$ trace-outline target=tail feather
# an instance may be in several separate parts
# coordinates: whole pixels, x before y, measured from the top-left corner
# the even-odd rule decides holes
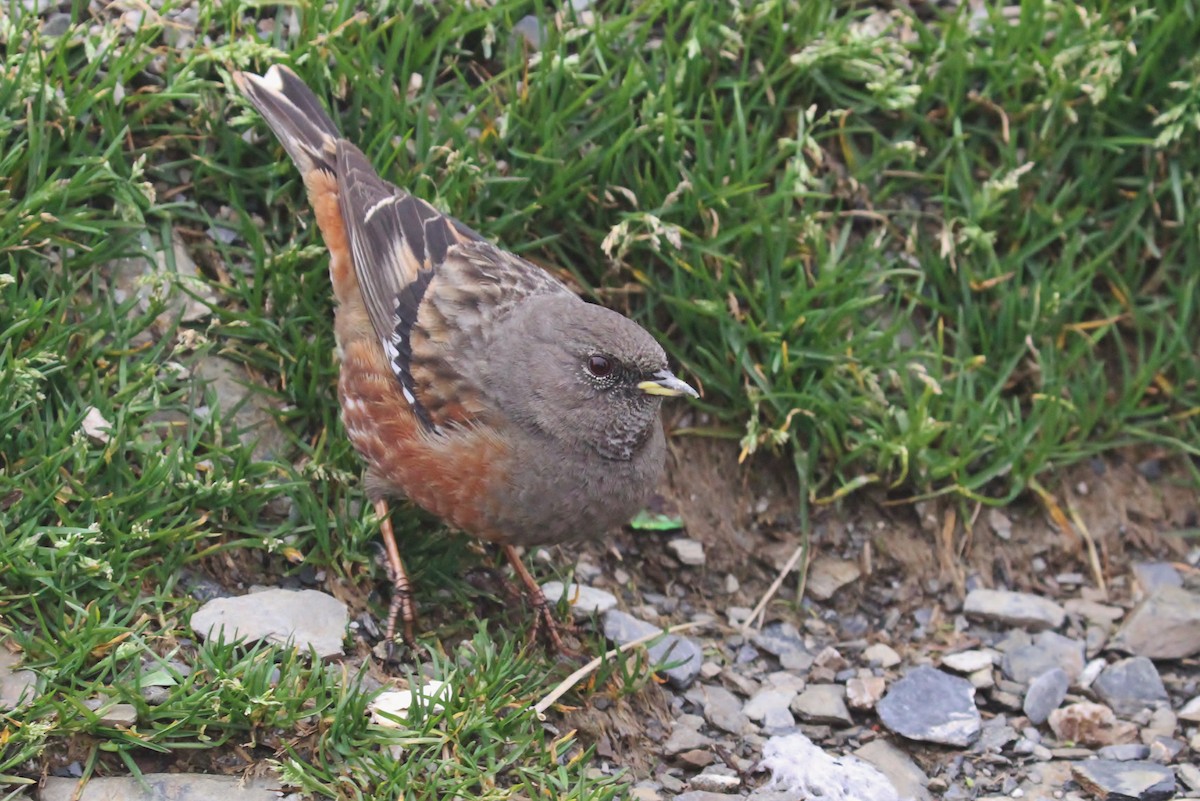
[[[290,157],[304,175],[315,169],[320,169],[332,174],[336,163],[336,143],[340,136],[335,124],[321,105],[317,97],[297,75],[285,66],[274,65],[262,76],[237,71],[233,75],[233,80],[240,90],[262,115],[276,135]]]

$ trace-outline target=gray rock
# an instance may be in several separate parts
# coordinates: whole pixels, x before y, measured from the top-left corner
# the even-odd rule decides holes
[[[697,729],[677,724],[666,741],[662,746],[663,753],[668,756],[674,756],[687,751],[702,748],[709,748],[714,744],[712,739],[700,733]]]
[[[891,647],[884,643],[876,643],[867,647],[862,653],[862,658],[865,663],[869,665],[877,665],[882,668],[887,669],[899,665],[902,660],[899,654]]]
[[[881,676],[867,676],[865,677],[855,677],[848,680],[846,686],[846,697],[848,704],[851,708],[862,710],[873,709],[886,690],[886,680]]]
[[[1058,628],[1065,621],[1065,611],[1060,605],[1048,599],[1032,594],[1000,590],[976,589],[967,594],[963,610],[968,617],[1016,626],[1033,631]]]
[[[648,647],[648,654],[652,664],[671,664],[672,666],[663,671],[670,685],[676,689],[683,690],[690,686],[699,673],[703,661],[702,650],[692,639],[668,633]],[[622,645],[660,631],[660,628],[617,609],[612,609],[603,614],[603,632],[608,639]]]
[[[1082,599],[1069,599],[1063,604],[1067,613],[1081,618],[1089,622],[1099,624],[1112,624],[1124,616],[1125,610],[1118,607]]]
[[[793,699],[789,709],[804,722],[818,724],[827,724],[840,727],[847,727],[853,725],[853,720],[844,700],[845,690],[840,684],[815,684],[809,686]]]
[[[1162,586],[1138,606],[1127,618],[1109,644],[1114,649],[1153,659],[1181,659],[1200,653],[1200,596],[1180,587]]]
[[[734,801],[740,798],[738,795],[721,793],[702,790],[691,790],[674,796],[675,801]]]
[[[137,714],[136,709],[133,705],[125,703],[116,703],[106,698],[93,698],[85,701],[84,706],[93,711],[98,713],[98,721],[100,725],[112,727],[123,727],[128,728],[134,726],[137,722]]]
[[[1099,749],[1098,756],[1102,759],[1117,761],[1129,761],[1144,760],[1148,758],[1150,753],[1150,747],[1141,743],[1126,743],[1106,746]]]
[[[689,788],[693,790],[719,793],[732,792],[738,790],[741,784],[741,780],[738,776],[709,772],[705,772],[692,777],[689,781]]]
[[[159,335],[165,333],[176,321],[195,322],[211,316],[211,305],[217,300],[209,284],[200,275],[182,236],[176,230],[168,247],[155,235],[145,232],[141,235],[141,245],[145,255],[119,259],[104,266],[110,277],[109,289],[116,301],[121,302],[137,297],[136,310],[144,314],[155,308],[163,308],[151,327]]]
[[[79,795],[74,795],[79,781],[73,778],[45,778],[39,801],[144,801],[161,801],[166,798],[175,801],[210,801],[215,798],[224,801],[278,801],[284,796],[278,789],[281,783],[278,779],[184,773],[168,774],[146,773],[141,778],[127,777],[103,777],[90,779]]]
[[[681,564],[689,566],[700,566],[705,564],[706,558],[703,545],[698,541],[688,538],[677,538],[669,541],[666,546],[675,556]]]
[[[994,668],[988,667],[970,673],[967,677],[968,681],[977,689],[988,689],[995,686]]]
[[[1127,717],[1158,703],[1167,701],[1168,697],[1163,683],[1153,662],[1145,657],[1131,657],[1112,664],[1103,670],[1091,687],[1098,697],[1120,716]]]
[[[272,413],[273,407],[265,388],[258,387],[256,381],[243,366],[223,357],[209,356],[198,361],[191,374],[200,388],[200,394],[205,403],[196,405],[194,413],[204,419],[220,411],[223,420],[244,445],[253,448],[252,454],[254,461],[264,461],[278,458],[286,449],[286,439]]]
[[[810,566],[805,586],[806,595],[819,601],[827,601],[843,587],[856,581],[861,577],[861,570],[855,562],[822,556],[815,559]]]
[[[1174,565],[1168,562],[1138,562],[1131,567],[1135,579],[1144,594],[1148,595],[1152,594],[1162,587],[1183,587],[1182,577]]]
[[[1178,718],[1191,722],[1200,722],[1200,695],[1191,698],[1179,711]]]
[[[1007,651],[1002,660],[1002,671],[1009,679],[1024,684],[1054,668],[1062,668],[1072,683],[1081,675],[1085,662],[1085,652],[1084,643],[1065,637],[1054,632],[1046,631],[1036,636],[1030,645],[1018,646]]]
[[[1200,766],[1188,763],[1184,763],[1176,766],[1178,780],[1194,793],[1200,792]]]
[[[314,649],[319,658],[340,655],[348,621],[347,606],[330,595],[314,590],[293,591],[280,589],[273,589],[247,595],[215,599],[206,603],[192,615],[190,625],[197,635],[205,639],[222,636],[228,641],[239,639],[277,643],[291,642],[300,650]]]
[[[41,30],[42,37],[58,37],[67,33],[73,21],[72,16],[67,13],[58,12],[48,16]]]
[[[784,669],[799,672],[805,672],[813,665],[814,657],[807,649],[800,634],[792,624],[784,622],[769,624],[754,636],[753,641],[756,646],[776,656]]]
[[[773,709],[782,709],[787,710],[792,700],[796,695],[796,691],[781,689],[769,688],[758,691],[744,706],[742,711],[749,719],[762,722]]]
[[[942,667],[961,673],[969,674],[985,669],[991,669],[994,665],[996,653],[989,650],[966,650],[942,656]]]
[[[888,777],[901,799],[911,799],[911,801],[931,801],[932,797],[928,789],[929,778],[909,755],[886,739],[880,738],[866,744],[854,751],[854,755],[872,764]]]
[[[1166,801],[1174,796],[1176,789],[1175,776],[1169,768],[1150,762],[1139,761],[1121,762],[1110,760],[1087,760],[1072,764],[1072,776],[1088,792],[1102,799],[1135,799],[1139,801]]]
[[[603,590],[573,583],[564,587],[563,583],[558,581],[548,581],[541,588],[547,600],[556,605],[563,596],[565,590],[570,610],[574,617],[586,618],[593,614],[601,614],[617,606],[617,600],[615,596]]]
[[[910,739],[962,747],[970,744],[980,732],[981,717],[974,703],[975,689],[964,679],[927,666],[921,666],[910,671],[900,680],[894,683],[876,708],[881,720],[889,729]]]
[[[704,714],[706,720],[715,727],[736,735],[741,735],[749,723],[748,717],[743,713],[741,701],[730,691],[718,685],[707,685],[700,688],[702,693]]]
[[[982,725],[980,735],[972,747],[972,753],[999,753],[1010,743],[1017,741],[1020,737],[1017,731],[1007,723],[1007,719],[1003,715],[987,719]],[[1031,732],[1036,735],[1036,729]]]
[[[32,671],[17,667],[20,663],[17,656],[0,645],[0,711],[15,709],[33,700],[37,695],[37,675]]]
[[[987,512],[987,521],[989,526],[998,538],[1006,541],[1010,540],[1012,535],[1012,522],[1005,514],[998,509],[993,507]]]
[[[1075,683],[1077,687],[1084,689],[1088,689],[1107,665],[1107,662],[1101,658],[1094,658],[1087,663]]]
[[[1069,687],[1069,678],[1061,668],[1054,668],[1033,680],[1027,689],[1022,709],[1031,722],[1036,725],[1044,723],[1054,709],[1058,708],[1064,700]]]

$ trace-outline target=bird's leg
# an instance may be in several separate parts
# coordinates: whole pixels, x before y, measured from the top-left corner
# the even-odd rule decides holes
[[[544,626],[552,648],[557,652],[569,656],[579,655],[575,650],[566,646],[562,639],[561,633],[564,628],[571,629],[570,624],[562,624],[554,618],[547,600],[540,587],[524,565],[514,546],[505,544],[502,550],[525,586],[529,598],[535,610],[535,620],[530,639],[536,639],[538,631]]]
[[[374,502],[375,511],[381,517],[381,532],[387,557],[388,576],[393,588],[387,619],[386,638],[389,643],[394,642],[397,618],[401,619],[403,623],[405,644],[415,648],[414,628],[416,617],[412,587],[399,552],[389,514],[389,507],[387,501],[382,499]]]

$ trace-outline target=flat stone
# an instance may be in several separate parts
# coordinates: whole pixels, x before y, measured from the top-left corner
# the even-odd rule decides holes
[[[147,773],[140,778],[128,777],[101,777],[89,779],[79,796],[74,794],[79,784],[75,778],[46,777],[38,801],[147,801],[161,801],[166,798],[175,801],[211,801],[216,798],[225,801],[279,801],[284,795],[279,789],[281,782],[277,779],[186,773],[159,774]]]
[[[889,729],[910,739],[963,747],[969,745],[980,732],[981,717],[974,701],[975,689],[964,679],[927,666],[920,666],[908,672],[902,679],[892,684],[888,692],[876,706],[880,719]]]
[[[744,706],[742,711],[749,719],[762,722],[772,709],[788,709],[792,700],[797,695],[794,691],[775,689],[763,689],[754,695]]]
[[[1168,585],[1160,587],[1140,604],[1127,618],[1110,642],[1111,648],[1151,659],[1182,659],[1200,653],[1200,596],[1183,588]]]
[[[1178,716],[1180,719],[1192,722],[1200,722],[1200,695],[1189,700],[1178,712]]]
[[[1079,762],[1072,766],[1072,775],[1083,788],[1097,797],[1105,799],[1136,799],[1140,801],[1166,801],[1175,795],[1176,785],[1174,773],[1167,767],[1150,762],[1140,761],[1123,762],[1097,759]]]
[[[204,640],[223,636],[226,641],[242,639],[280,644],[289,642],[302,651],[313,649],[320,658],[342,654],[348,616],[346,605],[326,593],[315,590],[295,590],[271,589],[241,596],[214,599],[206,603],[194,613],[190,621],[191,629]]]
[[[693,790],[721,793],[729,793],[738,790],[741,785],[740,777],[716,773],[701,773],[689,779],[689,788]]]
[[[109,289],[116,301],[122,302],[136,297],[136,311],[145,315],[161,301],[165,309],[153,320],[152,329],[158,335],[164,334],[176,320],[183,322],[197,322],[211,316],[211,304],[216,303],[216,297],[208,283],[200,275],[181,234],[175,230],[172,236],[169,250],[157,236],[145,231],[140,237],[144,252],[153,256],[135,256],[119,259],[106,265],[110,278]]]
[[[573,583],[565,586],[561,581],[548,581],[540,587],[550,604],[557,604],[563,596],[565,591],[572,617],[585,618],[595,614],[602,614],[618,604],[615,596],[603,590]]]
[[[854,724],[844,699],[845,691],[841,685],[833,684],[814,684],[809,686],[793,699],[789,709],[804,722],[816,724],[827,724],[840,727],[847,727]]]
[[[24,704],[33,701],[37,695],[37,674],[30,670],[19,668],[20,659],[0,644],[0,711],[15,709]]]
[[[1105,668],[1092,685],[1093,690],[1101,700],[1121,716],[1130,716],[1146,708],[1168,700],[1166,689],[1153,662],[1145,657],[1132,657],[1114,663]]]
[[[862,653],[862,660],[869,665],[877,665],[882,668],[887,669],[897,666],[902,662],[900,655],[891,647],[884,643],[876,643],[867,647]]]
[[[932,797],[928,789],[929,777],[908,754],[886,739],[880,738],[866,744],[854,751],[854,755],[872,764],[885,774],[901,798],[913,801],[931,801]]]
[[[98,713],[98,721],[100,725],[112,727],[121,727],[128,728],[137,724],[137,711],[133,705],[125,703],[115,703],[105,698],[93,698],[84,702],[84,706]]]
[[[994,507],[988,510],[986,519],[990,528],[996,536],[1005,541],[1010,540],[1012,535],[1012,521],[1000,510]]]
[[[968,674],[967,678],[971,685],[977,689],[988,689],[995,686],[994,668],[988,667],[973,672]]]
[[[1139,562],[1132,565],[1132,571],[1135,579],[1142,592],[1147,595],[1152,594],[1162,587],[1183,587],[1183,579],[1178,570],[1169,562]]]
[[[841,588],[858,580],[861,576],[861,570],[855,562],[822,556],[814,560],[810,566],[805,586],[805,594],[818,601],[826,601],[833,597]]]
[[[1106,706],[1090,702],[1078,702],[1052,711],[1048,718],[1049,726],[1060,743],[1074,743],[1085,746],[1098,747],[1132,742],[1137,739],[1138,729],[1134,724],[1118,720],[1112,710]]]
[[[1065,601],[1064,606],[1066,612],[1090,622],[1100,624],[1113,624],[1124,616],[1125,612],[1122,608],[1083,599],[1072,598]]]
[[[1150,747],[1141,743],[1126,743],[1106,746],[1099,749],[1098,758],[1117,761],[1134,761],[1147,759],[1150,753]]]
[[[976,589],[969,592],[964,602],[963,612],[969,617],[1023,628],[1032,631],[1058,628],[1065,621],[1065,611],[1060,605],[1048,599],[1032,594],[1001,590]]]
[[[1022,709],[1032,724],[1039,725],[1047,720],[1051,712],[1059,707],[1065,698],[1069,687],[1069,679],[1064,670],[1055,667],[1032,681],[1027,689]]]
[[[1085,643],[1062,636],[1056,632],[1046,631],[1037,635],[1029,645],[1015,647],[1005,652],[1001,663],[1003,672],[1010,680],[1025,684],[1054,668],[1062,668],[1072,683],[1081,675],[1085,662]]]
[[[252,457],[256,462],[277,459],[287,447],[287,440],[276,420],[269,392],[242,365],[220,356],[208,356],[196,362],[192,373],[199,399],[193,413],[202,418],[207,419],[219,414],[219,420],[232,429],[243,445],[252,448]]]
[[[690,790],[674,796],[674,801],[735,801],[741,797],[734,794],[729,794],[700,790]]]
[[[1188,763],[1184,763],[1176,766],[1176,771],[1179,781],[1194,793],[1200,792],[1200,766]]]
[[[706,767],[714,763],[716,758],[711,749],[705,748],[692,749],[694,750],[685,751],[677,755],[677,759],[682,762],[694,767],[701,768]]]
[[[846,699],[849,706],[854,709],[863,710],[873,709],[886,691],[886,680],[880,676],[867,676],[848,679],[846,686]]]
[[[807,672],[813,665],[814,657],[806,648],[802,637],[793,624],[785,622],[779,622],[766,625],[753,638],[754,645],[778,658],[781,666],[786,670],[802,673]]]
[[[682,564],[690,566],[700,566],[705,564],[706,557],[703,544],[693,539],[687,538],[677,538],[669,541],[666,546]]]
[[[735,735],[741,735],[749,723],[749,719],[742,711],[742,703],[732,692],[718,685],[706,685],[700,688],[702,694],[705,719],[713,726]]]
[[[961,673],[967,674],[986,669],[991,669],[995,662],[996,653],[989,650],[969,650],[943,655],[941,663],[942,667]]]
[[[712,739],[700,733],[697,729],[676,725],[668,738],[662,746],[663,753],[668,756],[674,756],[695,749],[708,749],[714,744]]]
[[[770,738],[763,746],[762,766],[770,772],[772,779],[762,788],[777,793],[779,798],[803,799],[809,798],[875,801],[900,801],[901,797],[887,776],[872,764],[855,756],[831,756],[801,733],[791,733]]]
[[[648,654],[651,664],[671,664],[672,666],[662,671],[670,685],[679,691],[688,688],[698,675],[703,661],[703,654],[698,644],[691,639],[668,633],[648,648]],[[660,631],[660,628],[617,609],[612,609],[603,614],[603,632],[608,639],[622,645]]]

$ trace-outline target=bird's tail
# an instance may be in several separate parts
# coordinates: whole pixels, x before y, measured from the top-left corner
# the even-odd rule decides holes
[[[286,67],[274,65],[262,76],[236,71],[232,77],[238,88],[263,116],[295,164],[306,178],[315,168],[333,175],[336,162],[336,143],[340,135],[333,121],[321,105],[317,97],[297,75]]]

